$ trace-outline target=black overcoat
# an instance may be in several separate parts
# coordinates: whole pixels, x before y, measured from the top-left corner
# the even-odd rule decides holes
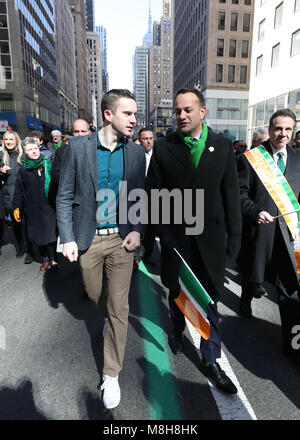
[[[273,216],[281,215],[278,209],[252,167],[243,154],[238,160],[238,170],[240,185],[241,208],[243,219],[243,224],[242,243],[239,261],[242,271],[251,282],[257,283],[261,283],[265,280],[273,282],[276,275],[273,270],[272,259],[274,244],[274,240],[278,240],[285,245],[282,255],[288,255],[284,262],[286,266],[286,278],[285,287],[290,286],[286,290],[291,293],[298,288],[298,279],[293,244],[284,218],[282,217],[266,225],[258,225],[256,221],[258,214],[262,211],[266,211]],[[287,158],[286,169],[284,174],[296,197],[299,201],[300,189],[300,152],[287,147]],[[272,151],[269,141],[262,143],[272,156]],[[281,234],[281,238],[275,235],[275,232]]]
[[[236,161],[230,140],[223,136],[217,135],[209,130],[205,148],[197,168],[192,163],[189,149],[176,133],[160,139],[156,142],[147,176],[147,188],[150,195],[150,190],[166,188],[170,191],[177,188],[183,193],[183,207],[185,199],[184,190],[189,189],[193,191],[193,207],[195,208],[196,201],[195,196],[196,189],[204,189],[204,205],[200,213],[204,221],[203,233],[187,237],[186,231],[187,223],[183,215],[182,223],[177,225],[172,217],[169,226],[159,225],[160,235],[169,234],[175,239],[177,248],[191,265],[193,270],[195,266],[191,253],[191,241],[196,247],[199,267],[204,267],[214,287],[209,293],[214,299],[223,291],[225,263],[226,232],[229,235],[241,235],[241,218]],[[174,264],[172,277],[177,277],[176,270]],[[172,262],[170,262],[170,272],[172,272]]]
[[[38,245],[46,245],[55,242],[57,238],[56,231],[56,218],[54,210],[49,204],[44,190],[45,178],[44,172],[42,172],[41,177],[36,169],[29,170],[22,166],[18,172],[13,203],[14,209],[19,208],[25,217],[28,237],[28,241],[32,241]]]

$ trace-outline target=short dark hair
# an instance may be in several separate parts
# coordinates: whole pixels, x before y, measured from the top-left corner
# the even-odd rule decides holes
[[[175,101],[179,94],[181,94],[192,93],[196,95],[199,101],[200,107],[205,106],[205,100],[203,94],[196,88],[182,88],[177,92],[175,96]]]
[[[104,113],[105,110],[109,110],[113,113],[115,112],[119,99],[124,98],[128,98],[133,100],[136,101],[135,95],[127,89],[112,89],[106,93],[103,97],[101,103],[101,109],[103,120],[104,121],[105,120]]]
[[[298,130],[295,134],[295,136],[296,138],[299,133],[300,135],[300,130]]]
[[[40,140],[45,140],[45,136],[43,132],[38,130],[34,130],[29,133],[29,137],[34,138],[32,137],[37,138]]]
[[[270,129],[273,125],[275,118],[280,117],[288,117],[292,119],[293,119],[294,123],[296,123],[296,118],[294,112],[287,108],[283,109],[281,109],[276,111],[271,117],[269,121],[269,127]]]
[[[144,131],[148,131],[152,132],[153,135],[153,131],[151,127],[144,127],[140,129],[138,133],[138,134],[139,139],[141,135]]]

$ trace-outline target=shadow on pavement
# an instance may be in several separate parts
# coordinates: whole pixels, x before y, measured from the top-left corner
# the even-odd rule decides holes
[[[27,377],[19,380],[15,388],[0,384],[0,420],[47,420],[48,418],[40,411],[36,407],[33,396],[33,388],[32,383]]]
[[[282,339],[280,326],[258,318],[254,320],[243,320],[239,317],[226,316],[225,319],[220,318],[220,325],[223,343],[230,352],[240,363],[254,375],[261,378],[272,381],[285,396],[300,409],[300,388],[294,384],[299,383],[299,366],[282,354],[281,343]]]
[[[88,297],[85,291],[78,262],[73,263],[69,263],[63,256],[59,255],[58,259],[60,264],[60,269],[50,270],[45,272],[43,284],[43,290],[50,306],[57,309],[59,304],[63,304],[67,311],[76,319],[83,320],[90,337],[91,346],[98,373],[101,374],[103,366],[102,339],[102,330],[104,322],[103,318],[98,312],[96,307]]]
[[[84,387],[79,389],[77,394],[77,398],[80,415],[80,420],[114,420],[112,410],[108,410],[104,408],[101,397],[100,398],[100,393],[92,393],[88,388]]]

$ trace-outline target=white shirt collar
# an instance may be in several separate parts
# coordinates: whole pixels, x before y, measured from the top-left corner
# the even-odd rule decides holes
[[[274,146],[270,143],[272,151],[273,158],[278,152],[280,152],[274,147],[272,147]],[[281,152],[282,152],[284,157],[286,158],[287,156],[287,150],[286,146],[281,150],[280,151]]]

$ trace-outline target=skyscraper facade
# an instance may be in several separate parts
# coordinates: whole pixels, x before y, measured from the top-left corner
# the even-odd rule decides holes
[[[95,32],[87,32],[87,44],[89,49],[90,57],[89,63],[90,79],[90,89],[95,98],[95,115],[93,115],[93,120],[94,126],[99,127],[102,125],[101,105],[102,93],[102,68],[101,53],[99,33]]]
[[[192,87],[196,84],[200,86],[206,99],[207,109],[206,119],[215,131],[223,133],[233,139],[246,139],[249,89],[250,67],[252,39],[254,0],[200,0],[196,2],[192,0],[175,0],[174,17],[174,92],[183,87]]]
[[[94,0],[85,0],[86,20],[86,30],[90,32],[94,32],[95,30],[95,15]]]
[[[55,14],[55,0],[40,0],[29,3],[18,0],[0,0],[0,7],[1,18],[0,37],[1,67],[2,88],[0,92],[0,119],[6,121],[23,136],[27,135],[30,129],[41,129],[48,133],[54,128],[59,128],[61,118],[59,106],[58,89]]]
[[[172,0],[162,0],[162,16],[160,22],[154,22],[153,27],[153,39],[154,45],[149,48],[149,76],[148,99],[148,108],[149,120],[153,125],[155,131],[163,131],[172,125],[172,110],[173,88],[173,23],[172,14],[173,4]]]
[[[109,89],[109,78],[107,64],[107,29],[102,26],[96,26],[96,31],[99,35],[100,39],[101,57],[102,61],[102,85],[103,93],[106,93]]]

